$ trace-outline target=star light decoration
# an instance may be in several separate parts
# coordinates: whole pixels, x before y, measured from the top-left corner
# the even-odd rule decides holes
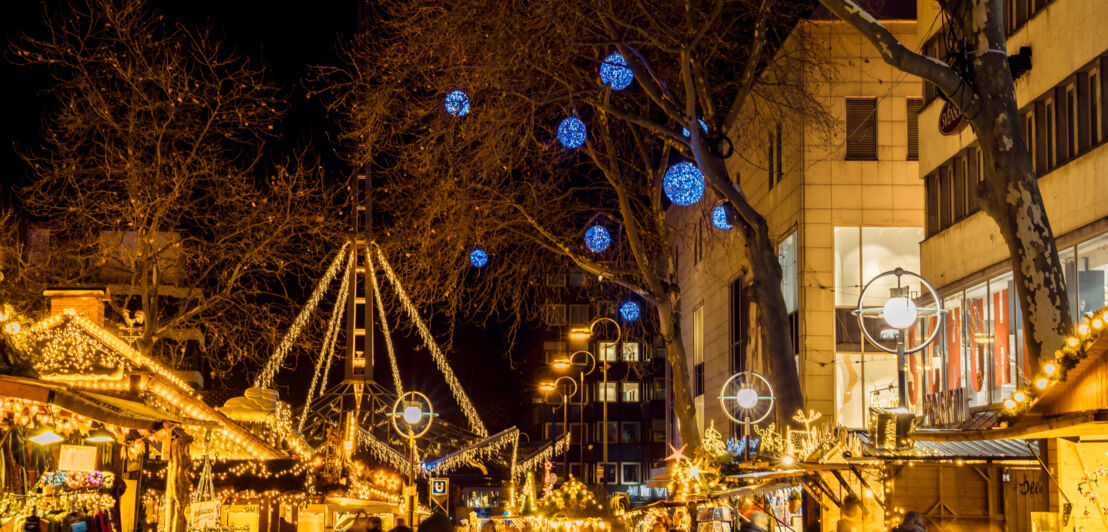
[[[640,315],[640,309],[638,303],[631,301],[626,301],[620,305],[619,312],[622,318],[626,321],[634,321],[638,319]]]
[[[579,119],[575,117],[566,117],[559,125],[557,129],[557,138],[564,147],[572,149],[578,148],[584,144],[586,139],[586,125]]]
[[[689,497],[707,492],[718,485],[718,471],[714,468],[705,464],[703,458],[691,459],[684,454],[686,447],[684,444],[679,450],[670,445],[672,453],[663,460],[673,462],[671,468],[669,490],[675,501],[686,502]]]
[[[599,253],[605,251],[610,245],[611,239],[608,230],[599,223],[588,228],[585,234],[584,240],[587,248],[591,251]]]
[[[714,227],[721,230],[726,231],[732,229],[733,225],[728,221],[728,207],[724,204],[720,204],[713,208],[711,215],[711,220]]]
[[[627,66],[625,58],[618,52],[613,52],[603,60],[600,66],[600,77],[602,82],[614,90],[622,90],[628,87],[634,79],[633,71]]]
[[[488,255],[483,249],[479,248],[474,248],[469,255],[469,260],[472,265],[477,268],[482,268],[487,264],[488,260]]]
[[[705,189],[704,179],[700,170],[690,162],[685,161],[674,164],[666,172],[663,179],[663,188],[669,200],[673,203],[680,206],[688,206],[697,203],[703,196]]]
[[[461,90],[453,90],[445,96],[444,106],[447,112],[452,115],[458,117],[464,117],[470,110],[470,102],[467,94]]]

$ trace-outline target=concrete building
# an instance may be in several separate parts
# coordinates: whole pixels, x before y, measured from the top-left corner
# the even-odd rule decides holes
[[[861,284],[878,273],[897,267],[918,269],[918,242],[923,239],[924,190],[917,166],[918,151],[914,120],[922,99],[922,82],[885,64],[871,44],[850,26],[819,11],[798,25],[777,53],[777,68],[769,67],[762,76],[790,75],[796,90],[808,95],[807,108],[788,94],[757,95],[744,122],[757,125],[732,133],[737,153],[728,159],[733,175],[740,176],[737,186],[767,219],[778,248],[801,382],[807,407],[848,426],[862,426],[866,406],[896,398],[896,390],[887,386],[897,380],[892,355],[877,355],[859,339],[857,320],[848,312],[856,306]],[[698,422],[706,427],[711,421],[726,438],[728,422],[716,397],[728,376],[743,369],[757,370],[758,336],[745,333],[755,316],[740,285],[744,264],[742,246],[737,230],[722,230],[712,223],[715,204],[706,200],[693,207],[670,207],[671,221],[688,235],[678,257],[681,292],[681,323],[690,360]],[[916,21],[902,14],[882,21],[910,47],[916,44]]]

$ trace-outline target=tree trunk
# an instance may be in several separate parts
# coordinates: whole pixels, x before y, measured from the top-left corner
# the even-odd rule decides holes
[[[667,301],[657,306],[660,331],[666,343],[667,357],[672,373],[671,382],[674,400],[674,412],[678,421],[682,440],[689,448],[689,456],[700,447],[700,433],[690,387],[691,381],[686,353],[683,345],[681,329],[672,303]]]
[[[183,429],[175,428],[171,431],[169,441],[165,444],[168,449],[164,515],[166,532],[187,532],[186,513],[189,502],[190,485],[189,474],[191,463],[188,449],[192,439]]]

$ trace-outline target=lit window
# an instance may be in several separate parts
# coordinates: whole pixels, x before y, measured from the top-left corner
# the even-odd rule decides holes
[[[636,382],[623,382],[621,388],[621,397],[623,402],[638,402],[641,400],[640,383]]]

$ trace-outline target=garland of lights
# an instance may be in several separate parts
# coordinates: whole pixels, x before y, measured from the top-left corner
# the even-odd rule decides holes
[[[254,388],[270,388],[275,375],[295,340],[318,305],[327,288],[340,269],[349,246],[349,241],[342,246],[311,295],[308,301],[300,312],[274,352],[253,383]]]
[[[513,469],[512,476],[513,481],[522,473],[536,470],[543,463],[567,452],[570,444],[569,433],[560,435],[552,444],[549,444],[542,449],[526,459]]]
[[[397,396],[404,396],[401,378],[391,338],[387,321],[387,317],[380,292],[376,273],[376,269],[373,264],[371,255],[367,247],[366,254],[366,267],[370,274],[371,284],[377,308],[379,312],[380,320],[380,325],[384,338],[389,361]]]
[[[471,429],[480,437],[488,437],[488,431],[458,380],[416,308],[407,295],[402,285],[384,256],[380,248],[374,245],[377,256],[388,279],[392,283],[405,310],[416,326],[419,333],[430,352],[444,379],[470,425]]]
[[[1087,350],[1108,328],[1108,309],[1101,309],[1077,325],[1076,335],[1068,337],[1062,347],[1054,352],[1054,361],[1044,363],[1036,376],[1028,381],[1003,402],[1004,408],[1000,415],[1001,419],[1010,421],[1033,406],[1045,390],[1058,383],[1065,381],[1067,372],[1087,356]]]
[[[439,473],[445,473],[478,460],[487,460],[499,452],[509,444],[514,444],[518,441],[519,433],[518,428],[512,427],[441,458],[429,465],[424,467],[428,474]]]
[[[538,501],[538,507],[544,515],[551,516],[559,514],[569,517],[601,517],[604,513],[604,509],[585,485],[571,476],[557,489],[548,494]]]
[[[297,429],[303,431],[310,405],[323,368],[329,366],[334,354],[334,348],[337,342],[339,328],[338,325],[339,319],[343,314],[344,305],[347,299],[350,275],[344,275],[340,285],[333,310],[327,325],[327,332],[319,354],[318,360],[304,405]],[[356,254],[350,253],[345,267],[346,271],[351,271]],[[324,380],[321,388],[326,386],[326,380]]]
[[[409,467],[409,462],[408,458],[385,443],[378,439],[365,429],[358,427],[357,432],[358,443],[368,449],[373,457],[393,467],[398,470],[402,471]]]

